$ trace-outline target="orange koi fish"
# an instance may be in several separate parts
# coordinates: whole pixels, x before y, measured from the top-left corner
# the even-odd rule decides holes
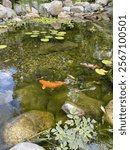
[[[42,85],[42,89],[45,89],[46,87],[51,88],[56,88],[61,86],[66,85],[65,82],[58,81],[52,82],[44,80],[39,80],[39,83],[43,84]]]

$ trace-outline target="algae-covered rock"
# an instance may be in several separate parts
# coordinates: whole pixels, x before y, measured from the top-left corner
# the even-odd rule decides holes
[[[6,144],[11,146],[24,141],[24,140],[29,138],[29,137],[33,136],[39,132],[50,128],[54,125],[54,118],[52,114],[48,112],[45,112],[35,110],[31,111],[24,113],[19,116],[14,118],[6,123],[3,130],[3,138]]]
[[[37,110],[35,109],[40,110],[46,110],[46,108],[48,101],[47,95],[44,90],[42,90],[41,86],[37,84],[33,84],[26,86],[20,89],[19,89],[15,92],[15,96],[19,99],[20,99],[20,104],[22,108],[23,111],[34,110],[32,109]]]
[[[113,125],[113,100],[111,100],[107,105],[105,108],[106,112],[104,116],[105,121],[106,121],[111,125]]]

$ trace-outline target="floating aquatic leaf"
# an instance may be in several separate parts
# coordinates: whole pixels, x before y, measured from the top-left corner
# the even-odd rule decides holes
[[[34,34],[30,36],[30,37],[34,38],[39,36],[36,34]]]
[[[95,69],[96,73],[101,74],[99,75],[104,75],[109,71],[107,71],[103,69]]]
[[[43,42],[49,42],[49,39],[48,38],[44,38],[40,40]]]
[[[26,32],[25,34],[27,35],[31,35],[33,33],[31,32]]]
[[[113,63],[109,60],[102,60],[102,63],[106,65],[111,65]]]
[[[59,40],[63,40],[65,38],[61,36],[56,36],[55,39]]]
[[[46,34],[48,32],[44,31],[39,32],[42,34]]]
[[[3,49],[7,47],[7,45],[0,45],[0,49]]]
[[[0,28],[7,28],[7,26],[5,25],[0,25]]]
[[[66,34],[66,32],[64,31],[61,31],[57,33],[61,34]]]
[[[50,39],[54,37],[52,36],[47,35],[49,36],[45,36],[45,38]]]
[[[35,30],[31,32],[35,33],[39,32],[38,33],[40,32],[37,30]]]

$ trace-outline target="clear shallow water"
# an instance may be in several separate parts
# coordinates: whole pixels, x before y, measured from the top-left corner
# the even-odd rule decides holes
[[[94,69],[88,68],[80,64],[85,63],[97,64],[102,67],[101,59],[107,59],[111,60],[112,50],[112,25],[103,23],[94,24],[90,22],[84,24],[76,24],[74,29],[66,28],[61,29],[61,31],[65,30],[67,33],[65,36],[65,40],[62,41],[52,40],[48,43],[43,43],[39,40],[44,36],[40,34],[38,38],[32,38],[28,35],[25,35],[25,33],[30,31],[37,30],[42,31],[46,29],[49,33],[48,28],[44,28],[43,26],[30,26],[23,29],[10,32],[6,33],[0,35],[0,44],[6,44],[8,48],[0,50],[0,106],[1,110],[0,114],[1,120],[1,124],[10,118],[21,113],[31,110],[35,109],[42,110],[47,110],[53,112],[57,120],[62,119],[66,116],[64,114],[61,110],[61,107],[65,100],[64,91],[66,91],[66,96],[70,89],[74,88],[83,90],[82,89],[86,88],[86,84],[94,81],[100,84],[94,84],[95,90],[88,90],[83,93],[89,96],[95,98],[102,102],[105,106],[112,97],[112,82],[108,76],[104,76],[102,77],[95,73]],[[63,81],[69,76],[67,75],[72,75],[78,82],[74,85],[67,89],[62,88],[57,90],[52,90],[48,89],[42,90],[40,85],[38,82],[39,79],[43,79],[51,81]],[[94,146],[93,150],[98,150],[100,146]],[[105,143],[106,150],[110,148]],[[2,110],[4,107],[4,111]]]

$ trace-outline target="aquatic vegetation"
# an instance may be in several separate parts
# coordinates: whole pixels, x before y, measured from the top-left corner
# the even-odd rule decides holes
[[[41,41],[44,42],[49,42],[49,38],[42,38]]]
[[[112,65],[112,62],[109,60],[102,60],[102,63],[106,65]]]
[[[50,39],[54,37],[50,35],[44,37]]]
[[[61,86],[66,85],[65,82],[58,81],[54,82],[52,82],[44,80],[39,80],[39,83],[43,84],[42,85],[42,89],[45,89],[46,87],[51,88],[56,88]]]
[[[7,45],[0,45],[0,49],[3,49],[7,47]]]
[[[56,36],[55,39],[60,40],[64,40],[64,37],[60,36]]]
[[[39,36],[36,34],[32,34],[30,37],[35,38]]]
[[[33,33],[31,32],[26,32],[25,34],[27,35],[31,35]]]
[[[106,75],[107,72],[109,72],[103,69],[95,69],[96,70],[94,71],[100,75]]]

